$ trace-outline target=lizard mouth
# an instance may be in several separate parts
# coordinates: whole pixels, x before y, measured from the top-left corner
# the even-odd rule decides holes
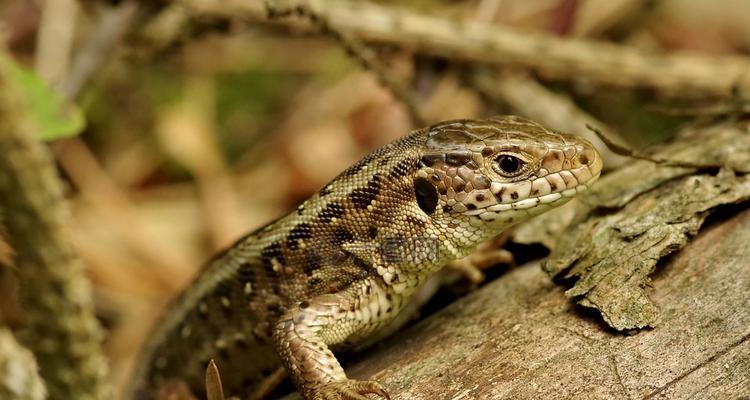
[[[532,179],[517,183],[511,186],[493,182],[490,189],[495,198],[496,203],[466,211],[466,215],[476,215],[482,217],[486,215],[488,220],[492,220],[497,213],[513,210],[528,210],[540,206],[555,206],[559,203],[566,202],[578,194],[585,191],[600,177],[602,166],[603,165],[599,155],[590,163],[574,169],[563,170]],[[545,209],[549,207],[539,207]]]

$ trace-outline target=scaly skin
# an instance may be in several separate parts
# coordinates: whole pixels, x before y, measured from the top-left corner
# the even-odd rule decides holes
[[[462,120],[444,122],[416,131],[376,151],[348,169],[288,215],[247,236],[211,261],[168,313],[150,339],[134,380],[137,396],[151,399],[160,387],[176,383],[186,384],[194,393],[203,393],[203,376],[208,359],[216,359],[227,394],[246,396],[280,365],[284,365],[304,398],[309,400],[366,399],[367,393],[389,398],[379,383],[349,380],[330,349],[359,343],[383,331],[430,275],[450,261],[465,256],[481,242],[526,219],[560,205],[588,187],[599,175],[603,161],[592,145],[580,137],[559,133],[518,117],[500,117],[480,121]]]

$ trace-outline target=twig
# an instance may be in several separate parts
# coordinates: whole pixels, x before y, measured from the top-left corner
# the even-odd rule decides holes
[[[6,55],[0,56],[0,209],[5,210],[5,220],[10,244],[16,252],[15,262],[22,285],[22,294],[28,325],[21,338],[35,354],[52,399],[99,400],[109,398],[111,393],[105,382],[107,365],[100,351],[101,331],[93,312],[90,286],[84,275],[82,266],[65,237],[65,227],[68,211],[63,202],[62,189],[49,153],[36,137],[21,99],[20,89],[9,79]]]
[[[388,70],[376,57],[373,51],[354,37],[330,24],[325,14],[317,12],[304,2],[299,2],[293,6],[280,4],[272,1],[266,1],[267,12],[270,19],[285,17],[296,14],[306,18],[312,23],[316,25],[324,32],[335,38],[347,52],[351,56],[364,68],[373,72],[381,83],[392,92],[394,96],[406,106],[415,125],[420,126],[426,125],[426,121],[419,109],[414,94]]]
[[[492,72],[484,69],[475,71],[471,78],[471,83],[484,95],[493,101],[507,103],[519,114],[540,122],[555,129],[580,135],[593,142],[602,155],[607,168],[615,168],[623,164],[627,159],[612,151],[592,133],[585,130],[585,126],[590,123],[603,126],[596,118],[579,107],[568,97],[562,94],[554,93],[526,74],[506,72]],[[619,134],[610,129],[606,129],[607,135],[621,140]]]
[[[96,26],[95,30],[88,38],[74,59],[69,73],[61,86],[60,92],[68,99],[74,99],[99,68],[103,62],[110,59],[113,47],[128,31],[131,23],[138,9],[138,4],[131,0],[125,0],[116,7],[104,11]]]
[[[661,54],[623,45],[582,39],[561,38],[542,33],[518,32],[507,28],[471,21],[459,21],[422,14],[397,8],[366,3],[337,0],[311,0],[306,3],[319,15],[323,15],[330,26],[364,41],[390,44],[424,53],[477,63],[523,67],[537,71],[553,78],[585,81],[604,85],[631,88],[650,88],[668,96],[729,96],[734,86],[744,93],[750,91],[750,58],[737,56],[695,55],[681,53]],[[254,21],[269,21],[264,7],[259,2],[208,0],[185,0],[185,7],[195,16],[209,16],[231,18],[244,18]],[[285,21],[296,28],[306,29],[296,21]]]
[[[76,17],[79,10],[78,2],[74,0],[58,0],[54,1],[45,1],[42,12],[42,18],[39,25],[35,55],[35,70],[42,78],[53,86],[57,86],[66,76],[70,58],[70,51],[75,37]]]
[[[593,132],[611,151],[619,155],[636,159],[644,160],[665,166],[702,169],[713,168],[721,168],[725,166],[724,164],[712,163],[703,164],[684,161],[665,159],[652,157],[636,151],[614,142],[597,129],[586,123],[586,128]]]
[[[714,117],[731,116],[735,115],[740,116],[750,114],[750,98],[742,98],[735,96],[733,98],[722,101],[712,101],[709,103],[703,102],[698,102],[694,104],[682,106],[655,105],[647,107],[650,110],[671,116],[692,117]]]

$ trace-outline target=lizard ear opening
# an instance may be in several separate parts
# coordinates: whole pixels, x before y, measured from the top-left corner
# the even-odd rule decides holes
[[[425,213],[429,215],[434,213],[436,209],[438,201],[438,195],[437,190],[426,178],[419,177],[414,180],[414,189],[417,202],[419,206]]]

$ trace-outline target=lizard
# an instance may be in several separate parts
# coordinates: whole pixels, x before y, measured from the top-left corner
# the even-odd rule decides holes
[[[209,261],[150,335],[131,383],[137,399],[154,398],[158,388],[173,382],[183,383],[194,393],[203,393],[204,371],[210,359],[217,361],[226,392],[245,397],[282,365],[305,400],[365,400],[370,395],[391,399],[380,382],[350,380],[332,351],[361,343],[385,331],[427,279],[451,261],[465,257],[478,245],[518,223],[563,204],[589,187],[600,175],[604,162],[594,146],[583,138],[550,129],[518,116],[500,116],[482,120],[450,120],[417,130],[370,153],[341,174],[290,213],[249,234]]]

